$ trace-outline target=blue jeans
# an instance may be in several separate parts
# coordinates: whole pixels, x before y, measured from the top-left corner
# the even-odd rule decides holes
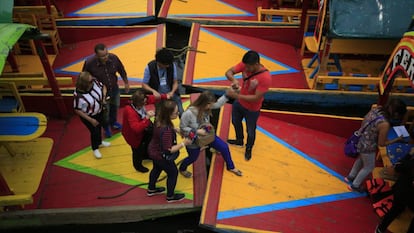
[[[179,95],[175,93],[172,97],[171,99],[175,101],[177,105],[178,109],[179,115],[180,117],[184,111],[182,104],[182,101],[180,95]]]
[[[107,122],[106,123],[105,127],[110,126],[112,126],[116,121],[117,123],[117,117],[118,111],[120,104],[120,91],[118,86],[116,86],[110,91],[108,91],[107,95],[110,96],[109,104],[106,106],[108,106],[108,110],[106,112],[106,116],[104,116]]]
[[[252,148],[254,144],[256,136],[256,132],[257,122],[258,119],[260,114],[260,110],[258,111],[251,111],[247,109],[240,105],[239,101],[235,100],[233,104],[232,111],[232,123],[235,130],[237,140],[243,141],[244,138],[242,122],[244,118],[246,122],[247,132],[247,139],[246,148]]]
[[[160,159],[162,160],[153,160],[153,168],[150,173],[149,178],[149,180],[148,189],[153,190],[156,188],[156,183],[162,171],[165,171],[167,175],[167,197],[170,197],[174,195],[176,185],[177,181],[178,171],[176,166],[174,160],[170,160],[168,161],[164,159]]]
[[[226,164],[227,169],[234,169],[235,167],[233,162],[231,156],[228,145],[227,143],[217,136],[215,136],[215,139],[209,146],[220,152]],[[198,159],[200,151],[200,148],[190,148],[186,147],[186,149],[188,153],[188,157],[185,158],[181,164],[179,168],[180,171],[185,171],[189,165],[193,163]]]

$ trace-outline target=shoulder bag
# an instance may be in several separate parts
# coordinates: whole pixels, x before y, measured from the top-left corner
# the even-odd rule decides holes
[[[383,118],[383,116],[379,116],[372,120],[360,130],[356,131],[349,137],[345,143],[344,150],[345,155],[349,157],[353,157],[353,158],[357,157],[359,153],[357,149],[357,145],[361,136],[367,127],[372,123],[382,118]]]

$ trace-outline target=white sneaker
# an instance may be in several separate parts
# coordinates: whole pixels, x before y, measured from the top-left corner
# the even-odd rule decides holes
[[[108,147],[112,144],[110,142],[102,141],[100,145],[100,146],[104,147]]]
[[[94,156],[98,159],[102,158],[102,155],[98,149],[94,150],[93,151]]]

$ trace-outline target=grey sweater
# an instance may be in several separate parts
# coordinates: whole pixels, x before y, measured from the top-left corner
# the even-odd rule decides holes
[[[200,124],[207,122],[210,122],[210,115],[207,113],[205,113],[200,123],[197,119],[198,112],[198,108],[194,107],[195,106],[190,106],[182,115],[180,121],[180,130],[184,137],[188,137],[188,136],[191,131],[195,131],[199,128]],[[228,98],[224,95],[218,99],[216,103],[213,104],[212,109],[214,109],[222,107],[228,100]],[[189,145],[186,147],[193,148],[198,148],[198,146],[194,143]]]

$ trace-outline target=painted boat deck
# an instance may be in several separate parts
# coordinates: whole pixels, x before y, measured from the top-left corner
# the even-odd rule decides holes
[[[210,168],[200,224],[215,231],[266,232],[373,232],[378,220],[372,209],[368,198],[347,190],[342,178],[350,169],[353,161],[343,155],[342,146],[345,139],[353,128],[358,127],[359,119],[268,111],[263,111],[258,123],[256,143],[251,161],[247,162],[243,158],[244,148],[230,147],[233,159],[237,167],[243,171],[243,177],[237,177],[224,169],[224,162],[220,156],[214,156]],[[189,211],[202,207],[193,200],[203,197],[205,193],[198,193],[194,187],[203,177],[195,170],[193,180],[178,176],[177,190],[186,193],[186,199],[182,202],[167,205],[164,196],[147,197],[145,184],[148,180],[148,174],[137,173],[132,166],[130,149],[119,132],[109,139],[111,147],[101,149],[102,159],[95,159],[90,148],[88,132],[77,116],[73,116],[68,120],[49,119],[46,132],[38,139],[48,141],[48,146],[33,141],[14,145],[22,150],[32,149],[6,161],[4,147],[0,148],[0,168],[3,173],[8,162],[22,169],[37,163],[36,172],[39,181],[32,186],[33,204],[25,206],[25,211],[39,212],[52,211],[70,213],[78,218],[68,218],[65,223],[93,223],[112,219],[86,218],[82,210],[95,211],[97,215],[110,212],[114,221],[137,221],[145,219],[145,214],[137,215],[144,209],[149,216],[164,215],[171,211]],[[229,84],[224,78],[224,72],[231,66],[237,63],[248,49],[256,49],[261,55],[264,63],[272,73],[272,88],[284,88],[307,89],[307,83],[302,70],[298,53],[293,46],[253,37],[218,27],[193,25],[189,45],[197,49],[188,53],[183,78],[184,85],[225,88]],[[73,36],[56,57],[53,66],[57,75],[69,75],[75,77],[80,70],[86,57],[93,55],[93,45],[100,42],[106,43],[110,51],[118,55],[124,63],[133,88],[140,86],[145,65],[153,58],[156,49],[165,46],[165,25],[151,26],[137,26],[125,28],[88,28],[84,30],[93,30],[96,37],[77,38]],[[222,4],[216,11],[202,11],[199,15],[205,18],[227,19],[223,12],[233,19],[247,20],[253,17],[252,1],[199,1],[186,1],[193,10],[208,9],[205,4]],[[122,18],[127,10],[110,11],[113,1],[92,1],[80,1],[82,5],[72,4],[66,1],[55,1],[65,6],[65,16],[76,18],[86,18],[115,17]],[[230,122],[230,105],[226,105],[221,112],[218,133],[223,139],[235,137]],[[180,7],[185,1],[164,1],[170,4],[168,18],[193,17],[186,8]],[[14,171],[8,176],[3,174],[12,188],[19,183],[7,177],[29,177],[35,175]],[[152,16],[141,4],[132,17],[141,15]],[[2,218],[18,219],[19,211],[12,213],[0,213]],[[119,194],[132,188],[127,194],[117,198],[99,198]],[[70,30],[83,30],[82,28],[62,28],[70,38]],[[121,210],[133,212],[127,216],[114,214]],[[49,215],[45,215],[53,222],[63,224]],[[178,161],[187,156],[183,150]],[[151,167],[150,161],[144,161],[145,166]],[[24,160],[25,164],[21,164],[16,160]],[[122,110],[117,119],[122,119]],[[393,232],[404,232],[400,229]],[[40,153],[43,157],[39,162]]]

